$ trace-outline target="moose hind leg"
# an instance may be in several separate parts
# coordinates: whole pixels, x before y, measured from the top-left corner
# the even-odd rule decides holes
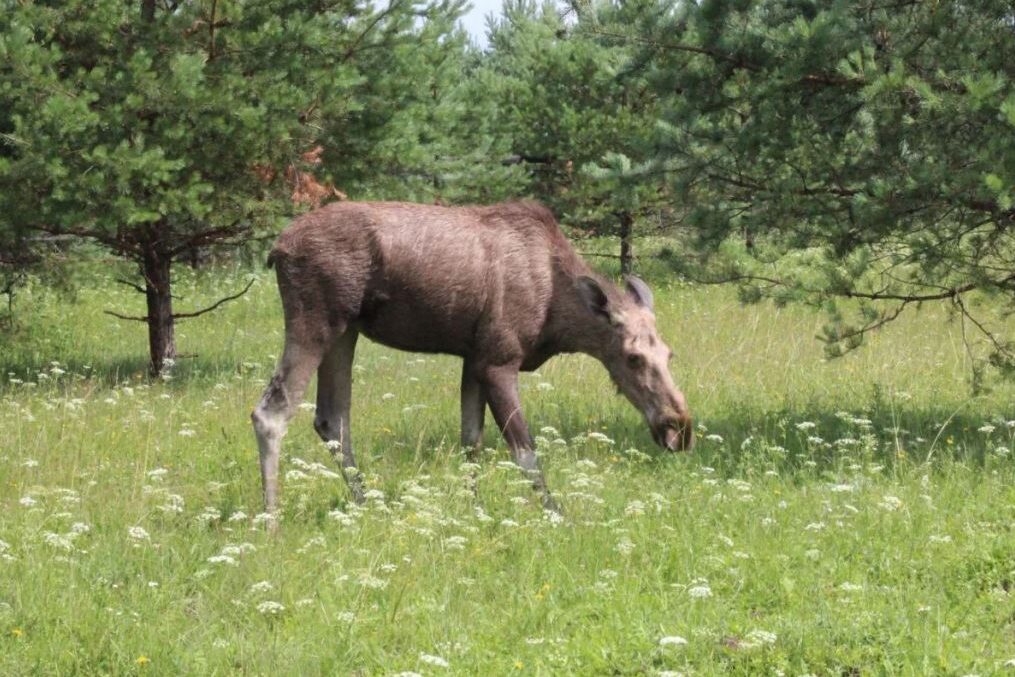
[[[478,452],[482,444],[485,413],[487,399],[482,383],[473,372],[473,367],[468,360],[464,360],[461,383],[461,446],[469,462],[475,462],[478,458]]]
[[[266,512],[273,513],[278,510],[279,490],[278,477],[281,440],[285,434],[290,420],[295,413],[313,373],[321,361],[324,352],[322,347],[311,343],[299,343],[287,337],[283,355],[276,370],[259,403],[251,415],[253,426],[258,444],[265,508]]]
[[[351,441],[350,425],[352,366],[358,334],[354,329],[349,329],[337,338],[325,356],[318,370],[317,405],[314,426],[320,437],[327,443],[332,454],[341,467],[343,476],[356,502],[362,504],[365,500],[361,476],[358,470]]]

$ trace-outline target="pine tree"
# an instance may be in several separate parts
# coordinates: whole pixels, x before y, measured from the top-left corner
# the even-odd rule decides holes
[[[0,33],[0,119],[4,142],[0,156],[0,190],[18,222],[4,229],[81,235],[136,263],[147,306],[147,322],[152,373],[158,374],[175,355],[174,321],[206,312],[179,313],[172,305],[172,263],[201,247],[236,244],[279,227],[281,218],[292,211],[290,178],[306,175],[306,161],[341,163],[322,142],[340,139],[341,120],[370,111],[369,88],[399,59],[412,58],[408,51],[432,18],[454,16],[462,2],[425,3],[395,0],[380,8],[353,0],[329,3],[265,0],[255,2],[123,0],[1,1],[4,18]],[[385,140],[383,119],[375,125],[373,140]]]
[[[629,19],[640,14],[644,2],[614,4],[608,2],[576,3],[564,11],[552,4],[537,5],[523,1],[506,3],[503,18],[493,27],[487,67],[495,77],[498,97],[506,102],[504,124],[512,132],[514,159],[530,168],[529,191],[552,206],[567,222],[597,234],[619,236],[621,269],[630,273],[633,263],[633,239],[641,224],[648,223],[664,203],[664,181],[652,168],[654,128],[657,116],[657,96],[647,85],[644,64],[632,59],[638,53],[625,38],[632,29]]]
[[[997,367],[1014,368],[1012,343],[976,316],[967,297],[974,292],[991,295],[1010,305],[1015,303],[1015,33],[1010,3],[985,0],[975,2],[827,3],[792,0],[736,3],[708,0],[700,3],[667,3],[673,11],[656,13],[639,39],[643,60],[653,64],[653,88],[665,103],[664,160],[682,200],[690,205],[704,251],[719,255],[727,270],[718,278],[742,281],[745,297],[806,301],[832,310],[825,337],[833,355],[857,346],[865,334],[926,301],[944,301],[990,344]]]

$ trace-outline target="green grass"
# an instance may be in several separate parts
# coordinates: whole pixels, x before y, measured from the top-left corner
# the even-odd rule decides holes
[[[311,426],[312,411],[300,411],[284,444],[284,506],[280,533],[271,537],[256,522],[260,499],[257,457],[248,418],[281,348],[281,316],[272,278],[264,275],[245,297],[208,316],[179,324],[180,359],[169,381],[145,380],[145,328],[102,314],[103,308],[138,313],[141,299],[95,272],[73,300],[30,288],[18,303],[19,326],[0,348],[0,674],[456,674],[865,674],[995,674],[1015,657],[1015,551],[1014,392],[1003,383],[988,395],[971,397],[962,331],[935,307],[903,317],[858,352],[828,363],[814,338],[823,319],[804,308],[740,307],[727,290],[655,285],[661,330],[676,352],[674,369],[701,427],[697,449],[686,455],[658,453],[637,412],[615,394],[600,365],[585,357],[558,358],[521,381],[528,420],[540,439],[548,480],[568,512],[562,525],[548,522],[489,424],[477,498],[468,490],[457,442],[457,359],[403,354],[361,340],[354,389],[353,434],[368,484],[386,497],[358,510]],[[248,272],[181,273],[177,289],[181,309],[198,307],[243,285]]]

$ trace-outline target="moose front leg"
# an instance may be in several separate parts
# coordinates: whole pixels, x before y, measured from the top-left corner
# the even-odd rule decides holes
[[[349,329],[337,339],[318,368],[318,383],[317,402],[314,426],[319,435],[328,445],[334,458],[341,465],[343,476],[355,501],[361,504],[365,502],[362,479],[357,466],[352,446],[350,428],[351,390],[353,377],[352,366],[358,335],[355,329]]]
[[[560,514],[560,509],[548,490],[539,462],[534,450],[534,445],[522,413],[518,391],[518,366],[489,368],[485,369],[483,381],[489,403],[495,419],[509,447],[514,461],[531,481],[535,490],[539,492],[544,509]]]

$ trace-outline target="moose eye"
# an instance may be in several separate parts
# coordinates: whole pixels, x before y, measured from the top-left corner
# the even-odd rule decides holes
[[[628,367],[632,369],[637,369],[641,368],[644,364],[644,359],[641,355],[637,354],[629,354],[626,359]]]

